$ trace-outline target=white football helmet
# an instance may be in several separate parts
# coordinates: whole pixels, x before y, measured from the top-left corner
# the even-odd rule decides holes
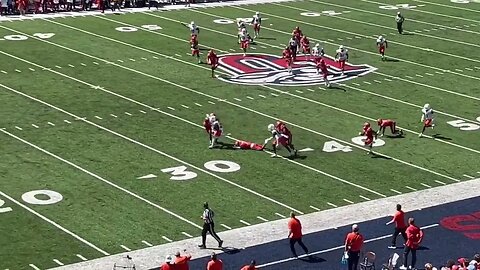
[[[384,38],[381,34],[378,38],[379,40],[383,40]]]
[[[260,13],[258,12],[256,12],[256,16],[260,16]]]
[[[267,128],[267,130],[271,132],[275,129],[274,124],[269,124]]]
[[[343,50],[344,48],[343,44],[342,46],[341,44],[339,47],[340,50]]]
[[[423,109],[428,110],[430,109],[430,103],[429,105],[428,103],[424,105],[423,108]]]

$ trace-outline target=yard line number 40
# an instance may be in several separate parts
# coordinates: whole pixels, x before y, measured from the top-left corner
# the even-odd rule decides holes
[[[22,200],[29,204],[36,205],[48,205],[55,204],[63,200],[63,196],[59,193],[55,191],[49,190],[33,190],[35,191],[30,191],[25,193],[21,196]],[[14,210],[10,207],[4,207],[5,203],[6,202],[1,199],[0,200],[0,213],[4,213],[13,211]]]

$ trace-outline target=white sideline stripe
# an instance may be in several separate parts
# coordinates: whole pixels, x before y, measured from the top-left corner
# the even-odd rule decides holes
[[[371,199],[362,195],[359,195],[359,197],[366,200],[366,201],[370,201]]]
[[[260,216],[257,216],[257,218],[265,222],[268,222],[268,220]]]
[[[443,72],[436,71],[434,72],[441,75],[445,74]]]
[[[308,206],[316,211],[320,211],[320,208],[318,208],[314,206],[310,205],[311,206]]]
[[[141,242],[146,245],[150,247],[151,247],[154,245],[144,240],[141,241]]]
[[[429,188],[433,187],[429,185],[424,183],[419,183],[423,186]]]
[[[104,255],[108,256],[110,254],[103,250],[81,237],[60,225],[32,209],[16,200],[8,195],[0,191],[0,195],[5,198],[9,200],[15,204],[23,208],[29,212],[33,214],[57,228],[68,234],[83,243],[96,250]],[[7,135],[17,139],[18,137],[4,130],[0,129],[0,131]],[[35,268],[38,269],[32,263],[30,266],[35,269]],[[19,139],[22,140],[24,139]]]
[[[446,185],[446,183],[438,180],[434,180],[435,182],[443,185]]]
[[[270,262],[256,266],[259,268],[262,268],[274,265],[280,264],[299,259],[311,256],[325,253],[345,248],[345,245],[340,245],[338,246],[318,251],[312,252],[308,254],[303,254],[297,257],[298,258],[292,257],[288,258]],[[367,243],[389,238],[391,237],[391,234],[387,234],[389,235],[385,235],[365,240],[364,242]],[[425,226],[421,227],[422,230],[439,226],[439,224],[432,224]]]
[[[57,259],[53,259],[54,262],[61,266],[65,265],[63,264],[65,263],[63,263]]]
[[[178,215],[171,211],[138,195],[137,194],[126,189],[87,170],[73,163],[50,152],[42,148],[19,137],[4,130],[0,130],[0,131],[7,135],[16,139],[42,152],[63,162],[83,172],[101,181],[126,193],[142,201],[175,217],[197,228],[201,229],[202,227],[195,223],[188,220],[182,216]],[[87,121],[86,119],[82,121]]]
[[[104,127],[83,118],[81,118],[67,111],[50,104],[41,100],[30,96],[24,93],[11,88],[4,85],[0,83],[0,86],[11,91],[28,98],[43,104],[49,107],[64,113],[91,125],[110,133],[143,147],[162,155],[176,161],[207,174],[232,185],[243,190],[258,196],[271,202],[301,214],[303,214],[303,212],[285,204],[275,200],[267,196],[250,189],[242,186],[232,181],[200,168],[189,163],[167,154],[157,149],[137,141],[117,132]],[[170,211],[168,212],[178,217],[182,219],[182,220],[186,221],[188,220],[177,215]],[[187,222],[197,227],[201,228],[200,226],[190,221]],[[190,88],[182,87],[182,89],[188,89]],[[173,84],[179,87],[181,85]],[[139,199],[142,197],[137,195]],[[166,82],[173,83],[165,80]],[[126,189],[123,190],[127,191]]]
[[[342,199],[346,202],[351,204],[355,204],[354,203],[353,201],[346,199]]]
[[[155,76],[148,74],[126,67],[113,63],[112,65],[140,74],[178,87],[207,97],[213,97],[209,95],[189,88]],[[109,61],[93,56],[89,55],[85,53],[68,48],[67,47],[31,36],[33,38],[41,41],[46,42],[55,46],[63,48],[91,58],[98,59],[109,63]],[[398,159],[392,158],[394,160],[417,168],[440,176],[459,181],[455,179],[424,168]],[[267,115],[262,113],[240,105],[222,100],[225,102],[232,105],[255,113],[272,119],[276,119],[275,117]],[[296,126],[300,128],[325,137],[332,138],[332,137],[301,126],[290,123],[291,125]],[[357,145],[354,145],[356,148],[365,150],[365,149]],[[25,34],[15,30],[11,30],[15,32]],[[354,144],[348,143],[346,143],[352,145]],[[372,190],[366,189],[372,192]],[[11,57],[18,58],[13,56]],[[219,99],[214,97],[212,98]],[[365,189],[364,187],[361,188]]]
[[[403,193],[394,189],[390,189],[390,191],[391,191],[398,194],[402,194]]]
[[[93,116],[96,118],[100,120],[104,119],[98,116]]]
[[[136,60],[132,58],[129,58],[129,60],[135,62]]]
[[[80,254],[77,254],[75,255],[83,261],[87,261],[88,259]]]
[[[286,216],[282,214],[278,213],[276,213],[274,214],[282,218],[286,218]]]
[[[251,224],[243,220],[241,220],[239,221],[245,225],[250,226],[251,226]]]
[[[32,124],[31,124],[33,127],[38,129],[40,127],[38,125]]]
[[[169,109],[174,111],[175,109],[172,107],[166,107]]]
[[[193,236],[185,232],[182,232],[182,234],[190,238],[193,238]]]
[[[29,264],[30,267],[36,270],[40,270],[40,268],[39,268],[33,264]]]
[[[188,109],[189,109],[189,107],[185,105],[181,104],[182,107]]]
[[[132,250],[124,245],[120,245],[120,247],[127,251],[131,251]]]
[[[162,236],[163,239],[169,242],[173,242],[174,241],[165,236]]]
[[[232,228],[222,223],[221,225],[220,223],[221,226],[229,230],[233,229]]]
[[[463,174],[463,176],[471,179],[474,179],[475,177],[465,174]]]
[[[55,124],[51,122],[47,122],[48,125],[55,126]]]
[[[128,112],[124,112],[126,115],[131,116],[132,116],[132,114]]]
[[[19,130],[23,130],[23,129],[17,126],[14,127]]]
[[[454,69],[459,72],[463,72],[463,70],[459,69]]]
[[[328,202],[327,203],[327,204],[333,207],[337,208],[338,206],[332,203]]]
[[[202,105],[198,103],[193,103],[197,106],[202,107]]]

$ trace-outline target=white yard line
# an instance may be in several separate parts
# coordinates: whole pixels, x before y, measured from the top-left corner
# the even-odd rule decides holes
[[[189,109],[189,107],[185,105],[181,104],[181,107],[188,109]]]
[[[101,120],[104,119],[98,116],[93,116],[97,119]]]
[[[78,240],[88,246],[94,249],[102,254],[107,256],[110,255],[110,254],[103,250],[76,234],[60,225],[54,221],[46,217],[18,201],[1,191],[0,192],[0,196],[1,196],[9,200],[13,203],[24,209],[34,215],[45,221],[60,230]],[[14,138],[18,138],[18,137],[4,130],[0,129],[0,132],[2,132],[7,135]]]
[[[238,98],[232,98],[235,100],[241,102],[242,100]]]
[[[168,242],[172,242],[174,241],[169,238],[165,236],[162,236],[162,238]]]
[[[88,259],[80,254],[77,254],[75,255],[83,261],[87,261]]]
[[[197,106],[202,107],[202,105],[198,103],[193,103]]]
[[[147,246],[151,247],[154,245],[144,240],[140,241]]]
[[[409,189],[413,191],[417,191],[418,189],[413,188],[409,186],[406,186],[407,189]]]
[[[318,208],[314,206],[310,205],[309,207],[316,211],[320,211],[320,208]]]
[[[362,195],[359,195],[359,197],[367,201],[370,201],[371,199]]]
[[[403,193],[394,189],[390,189],[390,191],[391,191],[398,194],[402,194]]]
[[[327,203],[327,204],[333,207],[337,208],[338,206],[332,203],[328,202]]]
[[[424,183],[420,183],[420,185],[421,185],[428,188],[432,188],[433,187],[429,185]]]
[[[47,124],[51,126],[55,126],[55,124],[51,122],[47,122]]]
[[[16,126],[14,127],[19,130],[24,130],[20,127]]]
[[[36,266],[37,265],[31,264],[29,264],[29,266],[35,270],[39,270],[41,269]]]
[[[182,232],[182,234],[190,238],[194,237],[193,236],[185,232]]]
[[[243,220],[240,220],[241,223],[248,226],[251,226],[251,224]]]
[[[132,114],[128,112],[125,112],[123,113],[129,116],[132,116]]]
[[[438,180],[434,180],[435,182],[443,185],[446,185],[446,183]]]
[[[355,204],[354,203],[353,201],[346,199],[342,199],[346,202],[351,204]]]
[[[260,216],[257,216],[257,219],[259,219],[265,222],[268,222],[268,219],[266,219]]]
[[[59,265],[62,266],[65,264],[63,263],[57,259],[53,259],[54,262]]]
[[[469,178],[470,179],[474,179],[475,177],[465,174],[463,174],[463,176]]]
[[[221,225],[220,223],[220,225],[228,230],[231,230],[233,228],[231,227],[230,227],[222,223]]]
[[[278,213],[276,213],[274,214],[282,218],[286,218],[286,216],[282,214]]]
[[[38,125],[32,124],[31,124],[33,127],[38,129],[40,127]]]
[[[118,116],[114,114],[111,114],[109,115],[115,118],[118,118]]]
[[[68,120],[64,120],[65,123],[70,124],[72,123]]]
[[[120,245],[120,247],[127,251],[131,251],[132,250],[124,245]]]

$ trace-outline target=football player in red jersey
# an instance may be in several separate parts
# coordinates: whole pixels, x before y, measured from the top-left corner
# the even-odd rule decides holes
[[[297,155],[297,152],[293,146],[289,141],[290,138],[285,134],[281,133],[276,129],[274,124],[270,124],[267,128],[269,132],[271,132],[272,137],[266,140],[266,144],[269,140],[273,139],[274,140],[272,144],[274,155],[273,153],[272,157],[276,157],[277,155],[277,151],[278,147],[283,146],[289,152],[291,157]]]
[[[302,47],[302,51],[304,55],[309,54],[311,54],[310,47],[309,39],[305,35],[301,38],[300,42]]]
[[[366,136],[366,138],[364,142],[365,148],[366,146],[369,150],[368,154],[371,154],[374,141],[374,137],[376,140],[377,136],[377,133],[371,128],[370,123],[366,122],[363,127],[362,131],[358,134],[361,136]]]
[[[385,60],[385,51],[387,47],[388,49],[388,43],[386,39],[381,35],[377,38],[376,44],[379,50],[379,52],[381,56],[382,60]]]
[[[292,54],[290,48],[288,46],[283,50],[282,54],[282,58],[286,61],[288,73],[292,73],[292,63],[293,59],[292,58]]]
[[[238,140],[236,140],[234,144],[234,148],[236,149],[253,150],[258,151],[262,151],[265,147],[265,146],[268,141],[268,140],[262,145],[246,141]]]
[[[323,58],[316,58],[315,61],[316,62],[317,74],[321,73],[319,72],[321,71],[325,84],[326,87],[330,87],[330,83],[328,79],[328,67],[326,63]]]
[[[215,70],[218,66],[218,57],[213,49],[211,49],[207,55],[207,65],[208,63],[211,67],[212,73],[212,78],[214,78],[214,72]]]
[[[192,56],[196,56],[199,64],[201,63],[199,51],[199,47],[198,40],[196,35],[192,36],[190,41]]]
[[[297,42],[298,50],[300,49],[300,42],[303,35],[303,34],[299,27],[297,26],[292,32],[292,34],[296,41]]]
[[[278,120],[275,125],[275,130],[276,130],[282,134],[286,135],[288,137],[287,140],[288,145],[291,146],[291,147],[294,151],[295,149],[293,145],[293,137],[291,132],[288,128],[285,123],[280,120]]]
[[[386,119],[378,119],[377,122],[379,129],[380,137],[384,136],[385,131],[386,127],[390,127],[390,128],[392,135],[403,135],[403,131],[398,129],[396,129],[396,123],[394,120]]]
[[[215,117],[215,114],[213,113],[209,114],[206,114],[206,116],[203,122],[203,125],[205,130],[209,136],[209,146],[212,142],[212,122],[213,118],[211,117]]]

